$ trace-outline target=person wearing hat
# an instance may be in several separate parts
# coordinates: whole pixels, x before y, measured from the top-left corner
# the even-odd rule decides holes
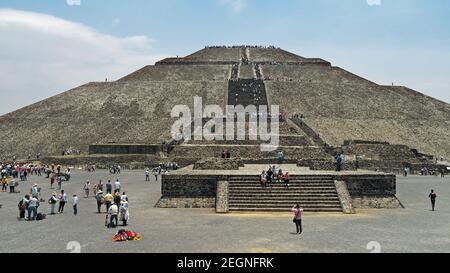
[[[106,201],[105,200],[103,196],[103,193],[100,189],[100,191],[98,191],[95,197],[97,202],[97,205],[98,213],[101,213],[101,208],[102,204]]]
[[[38,198],[39,194],[39,191],[38,186],[39,185],[35,184],[34,185],[31,189],[31,193],[32,197],[37,198]]]
[[[119,211],[119,219],[123,222],[123,226],[127,226],[127,222],[129,219],[129,206],[127,201],[126,200],[122,200],[124,201],[121,201]]]
[[[55,211],[56,204],[58,200],[56,196],[58,194],[54,193],[53,193],[51,198],[48,200],[50,201],[48,201],[51,206],[51,208],[50,215],[54,215],[56,214]]]

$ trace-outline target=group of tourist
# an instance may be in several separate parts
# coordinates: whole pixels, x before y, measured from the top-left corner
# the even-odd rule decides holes
[[[422,167],[424,168],[421,168],[420,173],[421,176],[438,176],[440,174],[443,179],[445,176],[445,169],[443,167],[439,169],[439,168],[434,169],[430,169],[426,167]]]
[[[270,166],[268,170],[266,171],[262,171],[261,175],[260,176],[260,181],[261,187],[266,187],[268,186],[273,187],[273,183],[276,181],[279,183],[283,183],[283,185],[285,189],[289,189],[289,172],[283,172],[281,168],[274,166]]]
[[[112,165],[109,168],[110,175],[111,174],[120,174],[121,170],[121,166],[116,164]]]

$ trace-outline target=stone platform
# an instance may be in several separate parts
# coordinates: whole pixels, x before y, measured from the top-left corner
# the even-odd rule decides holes
[[[274,183],[273,188],[262,188],[259,182],[259,178],[262,171],[268,169],[268,165],[246,165],[238,170],[195,170],[192,165],[163,176],[161,188],[162,196],[156,206],[168,208],[216,208],[216,212],[243,211],[288,211],[295,203],[301,203],[306,211],[337,211],[347,213],[353,213],[355,208],[398,208],[402,206],[396,196],[396,175],[369,171],[345,171],[341,172],[327,171],[313,171],[307,168],[289,164],[276,166],[290,174],[290,189],[285,189],[281,183]]]

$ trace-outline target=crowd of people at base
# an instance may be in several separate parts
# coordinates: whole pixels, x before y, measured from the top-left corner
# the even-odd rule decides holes
[[[265,188],[266,187],[273,187],[273,183],[278,182],[278,183],[282,183],[285,189],[289,189],[289,172],[284,173],[280,167],[273,166],[269,166],[269,169],[266,171],[262,171],[261,175],[260,176],[260,181],[261,187]]]
[[[110,174],[120,174],[121,170],[121,166],[119,165],[111,165],[110,167],[109,165],[109,170]]]
[[[145,173],[145,181],[151,181],[150,178],[150,173],[151,173],[155,176],[155,180],[158,181],[158,177],[159,175],[168,173],[171,170],[175,170],[179,169],[179,165],[175,162],[170,162],[168,163],[161,163],[156,167],[151,170],[153,171],[150,171],[150,168],[146,168]]]
[[[92,185],[88,179],[82,189],[84,192],[84,198],[89,198],[93,196],[90,194],[91,188],[97,204],[97,212],[102,214],[102,207],[105,206],[107,217],[106,215],[105,225],[109,227],[114,227],[118,226],[118,221],[122,221],[125,227],[130,218],[129,207],[129,199],[125,192],[121,193],[122,187],[119,178],[112,184],[110,179],[106,184],[103,184],[101,179],[97,184]],[[41,190],[36,183],[30,190],[30,193],[20,200],[18,205],[20,221],[27,220],[29,221],[42,220],[46,218],[46,214],[38,212],[39,208],[44,201],[46,200],[42,198]],[[52,195],[47,201],[50,206],[50,210],[49,215],[63,214],[66,204],[70,201],[72,202],[73,214],[78,216],[78,207],[79,201],[78,196],[75,192],[70,200],[65,190],[60,190],[59,194],[55,192]],[[58,211],[55,210],[58,205]],[[25,217],[28,212],[28,218]],[[106,194],[102,191],[105,190]]]

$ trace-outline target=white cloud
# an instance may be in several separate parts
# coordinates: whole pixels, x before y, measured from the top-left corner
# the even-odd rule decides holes
[[[81,0],[66,0],[67,5],[72,6],[80,6],[81,4]]]
[[[219,0],[220,4],[224,6],[230,6],[235,13],[240,13],[247,5],[247,0]]]
[[[85,25],[45,14],[9,9],[0,9],[0,72],[0,99],[7,99],[8,103],[0,106],[0,115],[58,93],[91,81],[103,81],[106,77],[111,80],[117,79],[143,66],[150,64],[166,56],[152,54],[151,47],[155,41],[145,36],[118,37],[101,33]]]
[[[381,0],[366,0],[368,5],[373,6],[380,6],[381,4]]]

